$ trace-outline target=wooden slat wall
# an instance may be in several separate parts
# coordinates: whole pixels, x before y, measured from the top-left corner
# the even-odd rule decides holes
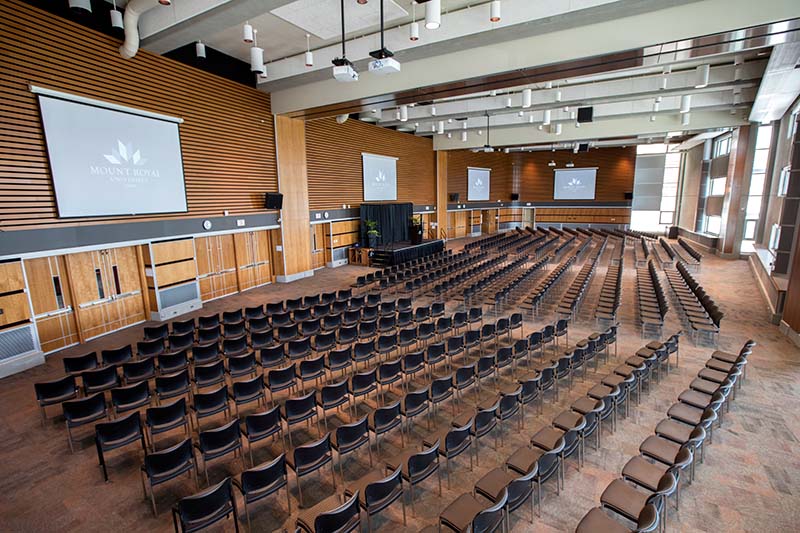
[[[630,224],[630,208],[537,208],[535,212],[535,219],[537,223],[593,223],[616,224]]]
[[[2,312],[0,316],[0,329],[10,326],[29,322],[32,317],[27,295],[24,291],[25,287],[22,262],[18,260],[8,262],[0,263],[0,308]]]
[[[490,182],[490,200],[511,201],[510,195],[513,191],[512,186],[512,161],[510,156],[502,152],[486,153],[474,153],[468,150],[447,151],[448,160],[447,165],[447,194],[460,193],[459,203],[468,202],[467,168],[472,167],[487,168],[491,169]]]
[[[344,203],[354,208],[363,203],[362,152],[397,157],[397,202],[411,202],[418,205],[435,203],[435,153],[430,139],[398,132],[356,120],[349,120],[344,124],[338,124],[334,117],[306,122],[309,201],[311,209],[324,209],[341,208]]]
[[[33,7],[18,0],[4,0],[0,5],[0,118],[0,223],[4,230],[61,225],[91,224],[219,214],[226,209],[242,213],[263,211],[263,193],[277,190],[274,132],[269,95],[259,91],[142,50],[131,60],[122,59],[118,51],[119,41]],[[163,215],[58,219],[54,193],[37,99],[28,89],[28,83],[183,118],[185,122],[180,127],[189,212]]]

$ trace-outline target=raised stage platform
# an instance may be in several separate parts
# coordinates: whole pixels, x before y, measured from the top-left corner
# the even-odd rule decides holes
[[[372,249],[369,252],[371,266],[390,266],[430,255],[440,251],[444,249],[445,245],[444,240],[427,240],[419,244],[413,245],[408,241],[397,242]]]

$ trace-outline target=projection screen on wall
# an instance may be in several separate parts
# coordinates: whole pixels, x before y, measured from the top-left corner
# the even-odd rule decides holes
[[[38,94],[58,209],[59,217],[79,217],[150,214],[187,211],[181,147],[177,119],[167,120]]]
[[[595,196],[596,177],[597,167],[593,168],[582,168],[560,169],[555,169],[554,188],[554,200],[593,200]]]
[[[362,153],[362,162],[364,201],[393,201],[397,199],[397,172],[396,167],[397,157],[384,156],[366,153]]]
[[[490,178],[491,170],[489,169],[473,167],[468,167],[468,201],[488,201],[490,198]]]

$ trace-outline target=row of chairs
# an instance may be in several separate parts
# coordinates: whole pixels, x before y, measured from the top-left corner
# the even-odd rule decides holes
[[[717,341],[720,331],[721,321],[724,315],[704,289],[694,278],[683,263],[677,263],[677,271],[667,272],[667,277],[673,293],[682,311],[683,318],[695,338],[705,334],[713,341]]]
[[[706,441],[712,442],[714,424],[721,425],[724,411],[729,408],[729,402],[735,395],[736,388],[741,386],[744,369],[755,342],[749,339],[738,354],[714,352],[689,388],[678,395],[678,401],[667,410],[667,417],[657,424],[653,435],[645,439],[639,447],[640,455],[630,459],[622,469],[622,477],[611,482],[600,497],[601,506],[590,510],[579,523],[576,533],[597,533],[611,531],[625,531],[648,532],[658,529],[666,531],[670,497],[674,496],[676,510],[679,509],[682,472],[689,468],[689,484],[693,480],[696,462],[704,462]]]
[[[470,256],[451,268],[424,272],[410,280],[405,281],[402,291],[413,296],[415,293],[422,294],[435,289],[442,282],[453,279],[459,276],[467,276],[471,272],[479,271],[490,267],[488,265],[496,264],[496,260],[486,260],[489,258],[488,253],[480,253],[473,256]]]
[[[507,282],[495,292],[493,299],[494,303],[495,314],[497,314],[510,302],[516,303],[522,295],[527,294],[529,285],[537,280],[542,271],[550,261],[550,257],[548,256],[539,259],[517,276]]]
[[[379,282],[391,275],[395,275],[408,269],[419,268],[427,269],[436,268],[445,264],[450,259],[459,259],[466,256],[462,253],[454,254],[452,250],[443,250],[421,258],[418,258],[395,265],[390,266],[383,269],[377,270],[364,276],[359,276],[351,286],[354,289],[368,289],[372,287],[374,283]]]
[[[666,314],[669,310],[659,278],[652,260],[648,260],[645,267],[637,267],[636,274],[636,283],[639,314],[639,322],[643,339],[649,329],[654,329],[660,338]]]
[[[691,243],[682,237],[678,237],[678,242],[679,246],[675,249],[680,261],[684,262],[688,266],[696,271],[699,270],[703,256]]]
[[[514,275],[517,270],[525,266],[527,262],[527,257],[519,257],[506,264],[501,268],[496,270],[481,278],[475,280],[469,285],[463,288],[461,294],[466,305],[471,305],[477,297],[478,301],[482,301],[481,295],[506,282],[509,277]]]
[[[549,272],[545,278],[541,280],[521,305],[522,308],[530,310],[532,316],[538,315],[541,306],[549,295],[564,281],[565,274],[576,261],[576,255],[570,254]]]
[[[595,319],[598,324],[603,322],[616,323],[617,319],[617,315],[621,302],[621,298],[623,274],[623,261],[620,260],[615,263],[609,264],[605,278],[597,301],[597,305],[595,309]],[[619,240],[616,245],[619,250],[620,256],[624,251],[624,240]]]
[[[473,268],[488,258],[489,253],[465,254],[463,252],[436,268],[425,268],[419,267],[405,273],[391,276],[387,279],[381,280],[379,287],[380,291],[391,291],[411,293],[415,290],[426,291],[435,287],[438,282],[449,279],[458,274]]]
[[[598,263],[605,250],[608,238],[604,238],[603,240],[584,264],[579,272],[562,296],[561,301],[556,310],[557,315],[567,317],[571,320],[574,319],[587,292],[593,278]]]
[[[501,255],[479,264],[457,275],[442,281],[433,287],[432,292],[435,298],[444,301],[449,293],[469,282],[491,275],[499,269],[506,259],[506,255]]]

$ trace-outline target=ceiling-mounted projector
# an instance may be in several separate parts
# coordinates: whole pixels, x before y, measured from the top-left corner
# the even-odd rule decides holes
[[[387,75],[401,72],[401,63],[392,57],[387,57],[374,60],[369,63],[369,72],[380,75]]]
[[[353,67],[350,61],[345,58],[337,58],[332,61],[334,65],[333,70],[333,76],[337,81],[344,82],[356,82],[359,78],[358,72]]]

